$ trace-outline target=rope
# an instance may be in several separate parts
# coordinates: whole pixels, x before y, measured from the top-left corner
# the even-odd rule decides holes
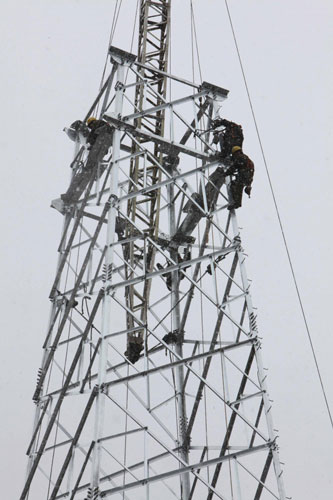
[[[120,0],[118,11],[117,13],[117,9],[119,0],[116,0],[111,27],[106,55],[105,60],[102,76],[99,87],[99,92],[102,88],[104,83],[105,74],[108,60],[109,48],[111,46],[115,31],[119,16],[120,11],[122,4],[122,0]],[[99,104],[98,102],[96,109],[96,117],[98,114]]]
[[[130,51],[128,52],[132,53],[133,46],[134,40],[135,30],[137,17],[139,5],[139,0],[137,0],[135,15],[133,26],[131,42],[130,49]],[[126,84],[130,67],[128,67],[127,70],[125,80],[125,84]]]
[[[195,43],[197,55],[198,65],[199,73],[201,82],[203,81],[202,76],[201,68],[199,51],[198,46],[197,34],[196,29],[195,21],[194,10],[192,0],[190,0],[191,16],[191,31],[193,30]]]
[[[267,176],[278,220],[288,260],[301,311],[312,353],[315,365],[322,391],[332,428],[333,430],[333,420],[327,397],[317,359],[311,335],[298,285],[286,237],[284,231],[282,222],[270,175],[265,155],[257,122],[248,85],[236,36],[227,0],[225,0],[225,4],[232,32],[234,42],[237,53],[247,95],[259,143],[262,156],[264,163]]]

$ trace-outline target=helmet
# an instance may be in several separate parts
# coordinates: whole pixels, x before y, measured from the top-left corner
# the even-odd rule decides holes
[[[233,154],[238,151],[242,149],[241,148],[240,146],[235,146],[232,148],[232,152],[231,150],[232,154]]]
[[[87,123],[88,125],[94,121],[96,121],[96,118],[94,117],[90,117],[87,119]]]

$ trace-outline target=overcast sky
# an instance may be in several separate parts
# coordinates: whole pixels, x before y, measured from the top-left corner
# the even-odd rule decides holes
[[[61,216],[49,207],[51,201],[64,191],[68,183],[72,144],[62,131],[63,127],[84,116],[97,92],[103,68],[115,0],[3,0],[1,11],[1,89],[2,131],[0,138],[2,157],[1,210],[0,217],[2,239],[1,252],[1,390],[2,402],[0,434],[2,498],[17,498],[24,479],[26,461],[24,455],[31,432],[34,407],[31,398],[35,385],[49,310],[48,295],[55,269],[61,224]],[[332,363],[333,335],[330,314],[332,307],[332,206],[331,187],[333,183],[330,144],[332,140],[332,2],[328,0],[301,0],[270,2],[266,0],[230,0],[229,4],[274,188],[328,398],[333,408]],[[330,499],[332,489],[332,432],[296,296],[273,204],[223,0],[194,0],[200,59],[203,79],[229,89],[230,93],[223,116],[242,124],[245,134],[244,151],[255,161],[256,171],[252,197],[238,213],[244,246],[248,255],[248,274],[253,280],[253,300],[257,307],[260,335],[264,337],[263,363],[270,368],[268,382],[271,396],[274,400],[274,422],[279,431],[280,456],[285,465],[286,493],[296,499]],[[190,13],[188,0],[173,0],[171,72],[191,79]],[[127,51],[130,47],[136,0],[124,0],[113,43]]]

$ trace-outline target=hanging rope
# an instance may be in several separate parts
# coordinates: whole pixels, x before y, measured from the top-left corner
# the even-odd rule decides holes
[[[118,20],[120,11],[122,4],[122,0],[120,0],[119,8],[118,6],[119,0],[116,0],[112,21],[107,50],[105,60],[102,76],[99,87],[99,92],[102,88],[104,83],[105,74],[108,60],[109,50],[110,46],[111,46],[114,35]],[[96,108],[96,116],[98,115],[99,103],[98,104]]]
[[[198,66],[200,78],[201,83],[203,81],[202,76],[201,68],[199,51],[198,47],[198,43],[196,27],[195,20],[194,10],[192,0],[190,0],[191,16],[191,32],[193,31],[195,43],[196,50],[197,56]]]
[[[245,73],[233,24],[227,0],[225,0],[225,4],[232,32],[234,42],[237,53],[240,66],[248,99],[257,135],[264,164],[277,216],[287,256],[292,276],[298,299],[309,342],[322,391],[332,428],[333,430],[333,420],[327,397],[317,359],[311,335],[298,285],[291,257],[280,214],[271,179],[265,155],[257,122]]]

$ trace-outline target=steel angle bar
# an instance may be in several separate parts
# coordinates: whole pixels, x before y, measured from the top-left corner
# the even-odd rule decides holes
[[[124,476],[126,471],[127,472],[137,481],[138,481],[138,479],[128,467],[119,460],[108,450],[102,446],[102,450],[108,455],[119,465],[123,468],[123,472]]]
[[[61,276],[75,237],[77,230],[81,223],[82,214],[84,210],[88,200],[88,196],[94,182],[94,176],[96,171],[96,167],[92,171],[91,179],[87,188],[84,198],[81,203],[77,214],[75,220],[70,236],[65,249],[62,253],[62,257],[59,264],[54,282],[52,286],[51,291],[49,296],[52,300],[56,293]]]
[[[245,367],[244,374],[241,381],[236,399],[240,399],[245,389],[247,382],[247,376],[251,369],[253,362],[255,358],[255,350],[254,345],[251,350]],[[237,415],[236,412],[233,412],[230,417],[225,436],[221,446],[220,456],[224,456],[229,446],[231,436]],[[213,475],[212,482],[213,485],[216,484],[221,470],[222,465],[222,464],[217,464]],[[209,494],[206,500],[211,500],[212,496],[213,495]],[[241,403],[235,405],[238,409]]]
[[[95,360],[101,342],[101,338],[99,338],[96,345],[94,349],[93,355],[92,355],[85,375],[82,381],[82,383],[80,389],[80,393],[83,393],[86,384],[89,378],[90,372],[91,374],[91,369]]]
[[[102,445],[102,450],[108,454],[117,464],[123,468],[123,472],[125,475],[125,471],[129,473],[136,481],[138,480],[137,476],[123,463],[119,460],[108,450],[103,446]],[[99,441],[100,443],[100,440]]]
[[[107,475],[101,477],[100,482],[103,483],[108,481],[112,483],[112,480],[124,474],[123,468],[117,471]],[[153,463],[154,462],[163,459],[169,455],[168,451],[149,458],[149,462]],[[131,470],[133,470],[144,467],[144,461],[140,461],[128,467]],[[89,483],[85,484],[77,487],[76,491],[83,491],[89,487]],[[69,492],[65,492],[65,493],[56,497],[56,499],[64,498],[68,496]],[[172,452],[177,452],[178,448],[173,448]]]
[[[182,104],[207,95],[208,90],[204,90],[194,94],[181,98],[171,101],[155,106],[127,115],[122,118],[126,122],[137,118],[142,117],[148,114],[154,113],[167,108]]]
[[[269,443],[249,449],[240,451],[236,453],[229,454],[228,456],[215,458],[189,465],[185,465],[177,469],[170,470],[170,471],[143,479],[117,487],[102,491],[100,496],[103,498],[125,490],[138,487],[150,483],[162,480],[188,471],[197,476],[200,481],[201,481],[216,495],[223,500],[225,498],[218,493],[212,485],[208,483],[194,471],[207,467],[226,461],[229,461],[235,458],[253,453],[260,452],[269,447]]]
[[[183,389],[185,392],[186,388],[189,378],[191,372],[188,369],[184,378],[184,384]],[[199,346],[198,342],[197,344],[196,342],[193,347],[191,356],[193,357]],[[192,363],[188,363],[190,364],[191,367],[192,365]]]
[[[210,491],[212,488],[210,484],[209,484],[202,478],[193,470],[193,466],[189,466],[183,459],[176,454],[164,443],[153,433],[149,430],[145,431],[163,448],[169,452],[169,455],[171,455],[176,459],[179,464],[183,465],[183,468],[176,469],[175,474],[177,475],[184,472],[191,471],[194,475],[198,476],[199,480],[204,484],[209,487]],[[133,420],[139,425],[141,425],[136,417],[132,414],[128,410],[124,408],[113,398],[106,396],[111,400],[120,408]],[[214,487],[213,489],[214,493],[223,500],[225,500],[221,495]],[[143,480],[145,481],[150,481],[151,478],[147,478]],[[163,474],[162,474],[160,479],[164,479]],[[101,492],[101,496],[103,499],[103,493],[105,492]],[[166,477],[170,477],[168,473]],[[127,485],[125,485],[125,486],[127,490]],[[147,484],[146,482],[142,484]],[[142,481],[138,483],[142,483]],[[254,448],[251,449],[254,450]]]
[[[274,493],[265,483],[273,457],[272,451],[270,450],[265,463],[260,479],[255,475],[237,459],[238,457],[234,458],[240,466],[259,483],[257,489],[254,499],[255,500],[259,500],[261,496],[263,489],[266,489],[272,496],[278,500],[282,500],[277,496]]]
[[[63,441],[55,444],[51,446],[45,448],[44,453],[45,453],[56,448],[67,445],[67,444],[72,443],[72,439],[68,439],[68,440]]]
[[[105,111],[108,106],[107,102],[108,102],[109,97],[113,80],[116,72],[117,70],[117,63],[114,63],[112,67],[111,73],[108,79],[107,80],[107,86],[105,90],[105,94],[102,106],[101,105],[100,117],[101,119]]]
[[[167,149],[172,148],[176,149],[180,152],[196,158],[207,160],[211,159],[211,155],[202,152],[181,144],[169,140],[162,137],[151,132],[145,131],[134,126],[128,124],[122,120],[117,119],[107,115],[104,115],[105,120],[117,128],[123,129],[129,136],[129,137],[136,136],[146,140],[151,141]]]
[[[226,355],[225,356],[225,357],[241,374],[247,378],[248,382],[249,381],[260,391],[262,390],[260,386],[244,371],[235,363]],[[255,340],[257,340],[256,338]],[[239,399],[238,397],[237,399]]]
[[[73,250],[77,248],[79,248],[85,245],[86,244],[91,242],[91,238],[84,240],[76,244],[72,245],[72,248],[71,249]],[[84,215],[90,216],[90,214],[88,214],[84,213]]]
[[[134,333],[139,331],[143,329],[140,327],[132,327],[134,328],[130,328],[126,329],[116,332],[106,335],[105,338],[109,338],[121,335],[126,335],[130,333]]]
[[[195,489],[198,479],[196,476],[193,481],[190,493],[188,500],[191,500],[195,491]],[[200,463],[202,463],[207,452],[207,447],[205,446],[202,451],[201,457],[200,459]],[[201,471],[201,469],[197,469],[197,470],[198,475]],[[192,447],[189,448],[192,449]]]
[[[168,489],[175,499],[176,498],[178,500],[182,500],[180,496],[169,486],[165,480],[162,480],[162,484]],[[155,474],[157,474],[156,470],[150,465],[149,466],[149,471],[151,471]],[[147,500],[149,500],[148,497]]]
[[[30,456],[32,448],[35,442],[36,437],[40,429],[49,404],[51,400],[51,398],[47,398],[47,399],[43,405],[42,413],[35,428],[30,442],[28,446],[28,448],[26,452],[26,455]]]
[[[66,323],[67,319],[71,312],[76,293],[79,287],[89,261],[91,252],[94,246],[102,226],[102,222],[99,221],[92,239],[91,243],[87,252],[76,281],[75,287],[72,291],[59,326],[48,355],[42,368],[41,375],[34,394],[34,399],[38,398],[41,388],[43,384],[50,365],[62,333]],[[110,205],[109,201],[105,206],[103,210],[103,214],[107,212]],[[55,287],[55,292],[58,284],[57,277],[52,289]],[[101,220],[105,219],[102,215]]]
[[[94,441],[93,440],[88,450],[88,452],[78,443],[76,447],[84,456],[85,457],[85,461],[91,460],[90,456],[91,450],[89,449],[95,445]],[[56,424],[56,425],[68,438],[73,439],[73,437],[61,423],[57,419]],[[62,494],[58,495],[57,495],[56,499],[65,497],[67,498],[70,492],[68,491]],[[106,471],[104,471],[101,467],[101,472],[106,475]],[[89,483],[82,488],[85,489],[89,486]],[[112,483],[112,478],[108,480]],[[46,413],[50,416],[49,412]],[[82,473],[82,475],[84,471],[83,469]]]
[[[145,69],[156,75],[160,75],[169,79],[174,80],[194,88],[199,89],[201,85],[176,76],[158,69],[155,67],[148,64],[144,64],[138,61],[134,61],[136,62],[134,63],[137,67]],[[138,76],[143,82],[144,78],[139,72],[135,71],[134,71],[136,76]],[[131,67],[132,72],[133,71],[133,67]]]
[[[76,330],[82,335],[83,333],[83,331],[77,324],[73,319],[72,317],[69,317],[68,320],[75,329]],[[66,340],[68,341],[59,342],[58,346],[59,345],[61,345],[61,344],[75,339],[79,337],[77,335],[76,337],[72,337],[68,339]]]
[[[264,391],[259,391],[257,392],[252,394],[244,395],[243,397],[239,398],[232,402],[231,401],[231,405],[235,405],[256,397],[262,396]],[[256,427],[258,426],[256,425],[255,425]]]
[[[154,241],[147,237],[147,238],[166,259],[173,264],[166,269],[171,271],[177,270],[181,271],[185,278],[193,284],[196,289],[216,307],[219,311],[223,311],[223,313],[235,326],[243,331],[246,336],[249,336],[249,333],[228,313],[222,305],[220,305],[206,292],[189,276],[186,273],[182,268],[184,267],[188,267],[196,262],[200,262],[207,259],[211,259],[212,256],[215,252],[212,254],[207,254],[201,257],[198,257],[189,261],[184,262],[177,264],[175,262],[172,258],[167,256],[165,252]],[[158,275],[166,271],[164,268],[163,270],[155,271],[141,278],[140,281],[144,279],[150,279],[151,275]],[[229,247],[222,249],[216,252],[222,252],[231,253],[235,247],[231,244]],[[116,284],[115,287],[119,288],[121,284]],[[221,303],[225,302],[225,300]]]
[[[206,345],[210,345],[212,341],[208,340],[191,339],[187,338],[183,340],[183,343],[191,344]],[[221,346],[228,346],[236,344],[237,342],[236,343],[231,341],[216,341],[216,343],[214,344]]]
[[[176,394],[173,394],[172,396],[155,405],[155,406],[150,408],[152,412],[153,411],[157,411],[155,410],[157,409],[168,404],[169,402],[174,400],[176,398]]]
[[[50,474],[45,472],[43,468],[40,466],[38,466],[38,471],[41,472],[42,475],[46,478],[49,483],[50,481],[50,485],[53,486],[54,486],[55,483],[54,482],[52,479],[51,477],[50,479]]]
[[[261,417],[263,409],[264,409],[264,402],[262,398],[258,411],[258,412],[255,423],[255,426],[258,427]],[[253,446],[255,439],[256,435],[253,431],[250,442],[250,446]]]
[[[187,298],[183,313],[179,327],[180,332],[184,332],[184,330],[188,315],[191,303],[194,296],[194,284],[192,283],[189,289]],[[210,219],[206,220],[206,225],[199,251],[199,257],[201,257],[206,249],[211,223]],[[194,282],[196,282],[200,271],[200,263],[197,263],[192,278]]]
[[[81,354],[83,343],[87,336],[99,306],[103,294],[101,292],[97,297],[83,336],[79,345],[68,372],[66,379],[65,379],[55,407],[52,413],[46,429],[42,438],[38,451],[32,464],[20,497],[20,500],[25,500],[30,487],[31,482],[34,476],[40,460],[56,420],[63,401],[75,370]]]
[[[200,380],[200,384],[196,399],[195,405],[197,405],[200,400],[199,394],[202,390],[204,385],[210,389],[216,396],[234,412],[250,427],[257,432],[260,437],[266,441],[267,441],[267,437],[262,434],[260,430],[255,428],[251,422],[234,407],[231,407],[230,402],[225,400],[225,398],[220,394],[218,390],[213,387],[210,383],[198,373],[187,363],[187,368],[191,371],[194,376]],[[154,337],[172,354],[176,357],[178,361],[182,362],[183,360],[168,344],[161,339],[158,338],[156,334],[152,331],[145,324],[145,327],[150,334]],[[210,365],[211,356],[208,356],[206,362],[205,366]],[[247,341],[250,342],[257,339],[253,337]],[[190,423],[193,418],[193,410],[192,412]],[[191,425],[193,426],[193,420]],[[221,348],[222,350],[226,348]],[[136,319],[138,322],[140,321]]]
[[[172,112],[182,123],[186,125],[186,127],[192,129],[193,133],[198,137],[200,141],[204,143],[206,149],[208,150],[215,151],[209,144],[204,141],[201,136],[197,135],[196,132],[183,116],[179,113],[173,108],[173,104],[167,102],[166,98],[157,92],[155,90],[149,82],[147,82],[147,86],[158,98],[160,100],[165,103],[165,104],[171,108]],[[200,96],[201,91],[202,92],[202,96],[210,94],[210,89],[209,91],[206,87],[206,90],[202,85],[197,95],[199,98]]]
[[[47,333],[43,346],[42,345],[43,349],[46,349],[47,347],[53,331],[54,326],[56,323],[58,316],[62,309],[62,305],[60,301],[59,302],[56,306],[57,307],[54,315],[53,316],[52,320]]]
[[[109,76],[102,87],[95,100],[90,108],[87,113],[83,121],[86,122],[89,117],[90,117],[94,110],[101,97],[110,84],[111,85],[113,80],[116,69],[117,69],[118,63],[114,62],[111,72]]]
[[[189,138],[197,122],[202,118],[205,113],[206,110],[209,105],[209,101],[207,98],[204,103],[200,105],[199,110],[196,116],[193,120],[185,133],[180,141],[180,144],[185,144]]]
[[[221,267],[220,267],[218,263],[213,263],[228,279],[229,281],[229,278],[232,282],[242,293],[239,297],[246,296],[247,292],[244,290],[243,285],[240,284],[232,277]]]
[[[184,358],[162,365],[157,366],[156,368],[152,368],[148,370],[144,370],[134,374],[126,376],[121,379],[116,380],[105,383],[105,387],[109,388],[111,386],[130,381],[138,378],[147,376],[164,371],[165,370],[171,369],[177,366],[182,365],[188,366],[188,363],[192,363],[200,359],[214,356],[224,351],[241,347],[245,345],[249,345],[253,344],[253,340],[249,339],[239,343],[219,348],[213,351],[209,351],[188,357]],[[175,353],[171,351],[173,354]]]
[[[147,155],[154,164],[161,169],[164,174],[166,174],[170,182],[168,184],[175,183],[177,187],[183,194],[186,198],[190,200],[193,205],[204,215],[201,216],[206,216],[211,215],[206,213],[199,203],[197,203],[195,199],[190,196],[182,186],[180,186],[172,180],[176,177],[171,177],[170,175],[161,164],[157,162],[153,155],[146,149],[145,151]],[[228,235],[224,233],[222,229],[212,220],[211,222],[214,227],[226,238],[230,241],[230,239]],[[135,142],[138,147],[142,147],[143,146],[132,137],[132,141]],[[193,193],[196,192],[192,189],[188,190]],[[206,167],[204,166],[200,167],[197,167],[203,169]],[[184,176],[180,173],[180,177]],[[194,171],[199,171],[196,168]],[[190,188],[190,187],[187,183],[187,187]],[[212,166],[212,163],[208,164]],[[153,184],[156,185],[158,184]]]
[[[150,308],[148,308],[149,311],[152,316],[156,319],[157,323],[158,324],[154,326],[153,330],[154,330],[159,326],[163,328],[168,334],[170,330],[170,328],[166,325],[165,325],[164,321],[167,317],[172,311],[168,311],[168,313],[163,317],[165,318],[160,319],[156,313]]]
[[[195,402],[194,403],[188,425],[188,429],[187,432],[190,437],[192,430],[196,416],[202,396],[204,386],[204,382],[201,382],[199,386]],[[225,312],[222,308],[219,313],[214,330],[213,337],[212,335],[210,350],[214,349],[219,333],[225,313]],[[235,253],[230,272],[230,277],[227,283],[223,298],[223,302],[227,298],[230,292],[231,287],[232,283],[231,278],[233,278],[238,264],[238,258],[237,253]],[[208,358],[205,363],[204,367],[202,371],[202,378],[206,379],[210,368],[211,358]]]
[[[200,381],[199,387],[192,413],[188,429],[190,429],[193,425],[195,416],[201,397],[202,390],[205,385],[235,413],[250,427],[257,432],[259,436],[267,442],[267,438],[259,431],[260,430],[255,428],[252,423],[246,419],[235,407],[231,407],[230,403],[223,398],[221,394],[212,386],[207,381],[207,380],[198,373],[189,365],[187,365],[188,370],[190,370]],[[180,361],[184,360],[172,349],[171,347],[162,340],[158,338],[156,334],[147,327],[147,325],[141,325],[148,330],[147,331],[161,343],[164,347]],[[208,372],[210,364],[211,357],[208,357],[205,364],[204,373]],[[132,315],[137,322],[143,324],[135,316],[133,312]],[[256,339],[253,337],[249,341]]]
[[[129,430],[115,434],[101,438],[100,439],[99,441],[101,442],[113,439],[120,437],[129,435],[140,432],[144,431],[148,428],[145,427],[145,428],[140,427],[140,428]]]
[[[81,221],[80,223],[80,227],[85,234],[89,237],[90,241],[92,241],[93,237],[85,227]],[[96,250],[97,249],[101,252],[102,252],[104,247],[103,245],[103,249],[96,240],[95,243]]]
[[[73,214],[66,214],[62,233],[61,235],[61,239],[57,249],[58,254],[63,252],[63,246],[65,242],[67,236],[68,230],[73,219]]]
[[[85,458],[80,471],[79,473],[73,489],[71,493],[71,496],[69,500],[74,500],[74,498],[79,486],[83,475],[85,470],[94,446],[96,442],[92,441]],[[55,497],[59,499],[59,496]]]
[[[224,306],[229,305],[234,302],[239,300],[240,299],[244,299],[245,296],[246,298],[247,292],[243,292],[243,293],[238,295],[230,296],[230,298],[228,298],[226,302],[222,303],[221,307],[226,307]]]
[[[168,272],[172,272],[177,270],[181,270],[188,267],[212,258],[217,257],[221,255],[226,255],[236,250],[237,246],[232,245],[226,249],[221,249],[211,253],[197,257],[191,260],[172,265],[165,268],[141,275],[136,278],[134,278],[118,283],[113,284],[110,286],[110,290],[115,290],[119,288],[133,284],[159,276]],[[172,261],[171,257],[167,257],[163,250],[156,245],[154,245],[162,254],[165,257],[169,260]],[[195,283],[194,284],[197,288],[208,297],[206,293]],[[184,272],[184,275],[190,282],[194,281],[188,276]],[[209,299],[216,305],[217,305],[213,299]],[[147,239],[155,244],[149,237]]]

